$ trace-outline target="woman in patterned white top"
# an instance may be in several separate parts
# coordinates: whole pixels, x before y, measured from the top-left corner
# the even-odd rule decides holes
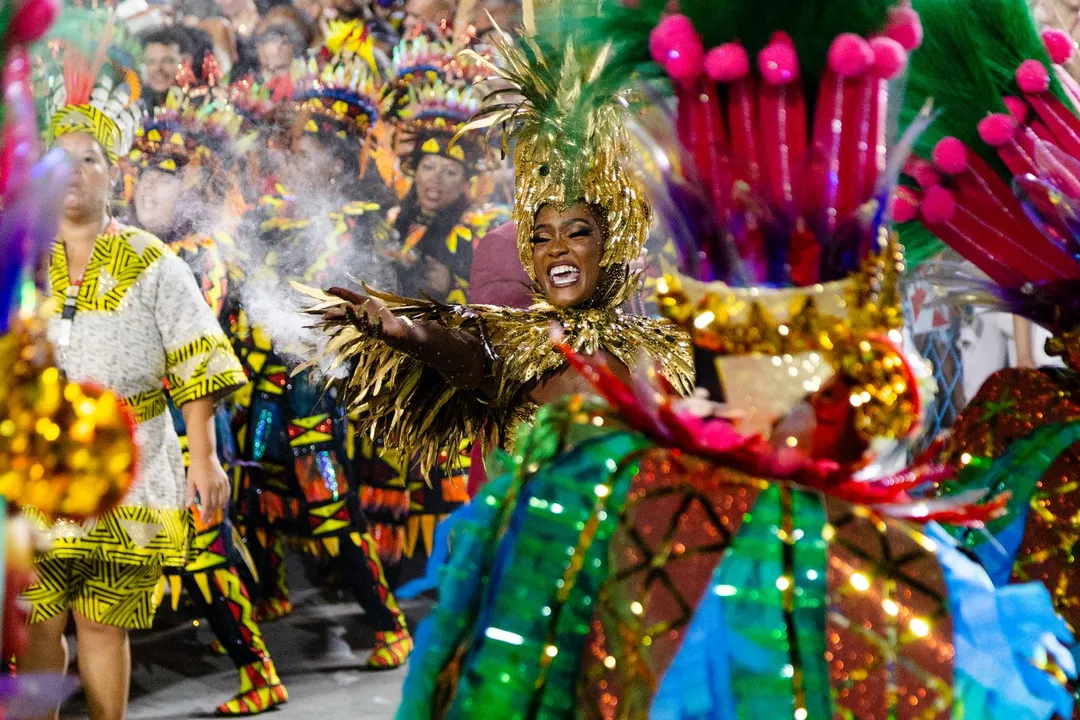
[[[165,566],[184,566],[192,524],[188,505],[196,498],[205,517],[225,507],[230,486],[216,454],[212,402],[247,382],[241,367],[187,265],[152,235],[116,222],[108,214],[110,190],[118,175],[116,159],[130,147],[129,116],[132,101],[111,84],[80,95],[71,87],[50,120],[50,135],[71,159],[74,170],[49,268],[52,293],[59,306],[48,328],[61,368],[72,380],[96,382],[122,395],[138,420],[137,478],[120,506],[85,524],[57,523],[49,526],[53,548],[35,564],[39,580],[25,593],[32,606],[29,650],[20,660],[20,671],[63,671],[68,659],[63,635],[69,616],[74,618],[81,658],[80,671],[93,720],[120,720],[124,717],[130,680],[129,629],[150,627],[158,600],[154,592]],[[166,407],[166,391],[183,412],[187,425],[191,461],[186,477],[179,442]]]

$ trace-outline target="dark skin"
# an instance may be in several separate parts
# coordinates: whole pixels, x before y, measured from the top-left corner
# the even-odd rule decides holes
[[[329,294],[348,301],[348,305],[328,312],[326,318],[339,321],[347,319],[359,327],[381,322],[381,338],[387,345],[421,360],[439,370],[450,383],[463,389],[482,392],[490,398],[494,391],[493,378],[489,375],[483,345],[479,338],[465,331],[451,330],[435,322],[412,323],[393,314],[382,300],[336,287],[328,290]],[[561,211],[547,205],[538,212],[532,241],[533,269],[545,298],[555,307],[570,307],[588,301],[596,291],[601,274],[600,260],[602,255],[603,237],[599,223],[590,208],[582,202]],[[571,394],[591,393],[591,387],[581,375],[564,366],[541,381],[522,390],[534,403],[545,404]],[[629,369],[609,353],[602,353],[603,360],[614,373],[624,380],[629,381]],[[574,266],[576,273],[562,273],[553,278],[552,271],[560,267]]]
[[[534,274],[544,296],[552,305],[562,308],[571,307],[585,302],[594,295],[599,284],[601,271],[600,264],[603,252],[603,233],[590,207],[579,203],[560,212],[552,206],[545,206],[537,213],[531,243]]]

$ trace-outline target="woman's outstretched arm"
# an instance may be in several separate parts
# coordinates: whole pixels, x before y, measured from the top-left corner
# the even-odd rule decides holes
[[[347,305],[329,310],[326,316],[327,320],[335,321],[348,320],[362,332],[385,343],[390,347],[414,358],[436,369],[454,386],[468,390],[480,390],[486,383],[488,372],[488,363],[483,341],[467,331],[449,328],[436,321],[414,321],[395,315],[382,300],[335,286],[326,292],[347,301]]]

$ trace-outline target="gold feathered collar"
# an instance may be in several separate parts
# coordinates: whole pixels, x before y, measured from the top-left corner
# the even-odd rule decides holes
[[[490,448],[501,443],[533,404],[524,391],[561,369],[567,362],[551,341],[552,325],[560,327],[565,343],[583,355],[607,352],[631,369],[645,356],[652,359],[660,373],[680,392],[688,393],[694,385],[690,336],[668,320],[628,315],[607,302],[591,307],[557,308],[543,301],[526,310],[480,305],[450,306],[428,300],[416,300],[368,290],[371,295],[384,301],[393,313],[414,322],[435,321],[449,328],[467,331],[486,342],[496,389],[493,397],[451,386],[438,371],[419,360],[394,350],[378,340],[367,337],[346,321],[320,321],[330,340],[309,365],[330,369],[354,366],[341,388],[345,405],[358,418],[358,428],[373,438],[382,438],[388,448],[416,455],[425,473],[486,431]],[[312,288],[293,283],[298,290],[317,301],[307,311],[320,316],[345,302]],[[621,287],[607,299],[614,300],[624,294]]]

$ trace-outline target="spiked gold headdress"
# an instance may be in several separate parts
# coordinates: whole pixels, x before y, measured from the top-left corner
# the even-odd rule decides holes
[[[631,141],[623,128],[627,111],[618,90],[624,78],[616,78],[610,68],[611,48],[609,44],[597,51],[581,51],[568,39],[558,52],[545,51],[533,38],[526,37],[519,47],[499,31],[493,44],[505,63],[501,69],[477,54],[472,59],[486,66],[493,76],[510,86],[489,93],[489,103],[462,131],[487,127],[489,133],[501,127],[516,138],[515,160],[516,180],[514,218],[517,225],[519,254],[526,271],[533,276],[530,240],[537,211],[549,204],[561,209],[580,201],[605,209],[608,235],[601,264],[605,267],[631,262],[641,255],[652,217],[642,186],[626,165]]]

